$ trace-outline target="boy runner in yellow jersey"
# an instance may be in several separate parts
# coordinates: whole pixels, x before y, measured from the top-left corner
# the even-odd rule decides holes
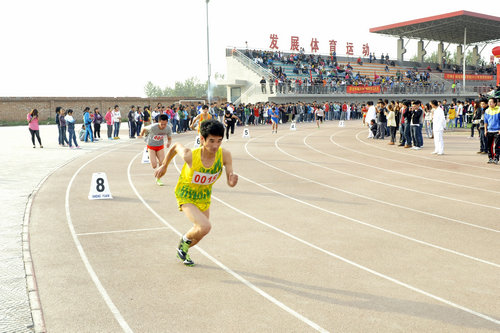
[[[194,118],[193,119],[190,126],[191,129],[195,129],[193,128],[198,120],[198,124],[197,128],[199,134],[201,125],[202,122],[208,120],[212,118],[212,116],[209,112],[208,114],[209,109],[208,105],[203,105],[201,111],[201,113]]]
[[[155,172],[155,176],[159,178],[164,175],[171,160],[178,155],[185,161],[175,189],[175,193],[179,208],[194,225],[181,239],[176,255],[188,266],[194,265],[188,253],[189,248],[197,244],[211,230],[211,224],[209,220],[209,211],[212,188],[213,183],[221,176],[223,166],[225,170],[227,183],[232,188],[238,183],[238,176],[233,173],[232,158],[230,152],[221,148],[224,132],[224,126],[218,121],[214,119],[202,121],[200,128],[200,147],[192,150],[176,142],[170,149],[162,164]]]

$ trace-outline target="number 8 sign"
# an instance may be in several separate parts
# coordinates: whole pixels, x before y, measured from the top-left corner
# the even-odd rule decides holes
[[[89,200],[108,199],[113,199],[109,188],[109,185],[106,174],[102,172],[93,173],[88,197]]]

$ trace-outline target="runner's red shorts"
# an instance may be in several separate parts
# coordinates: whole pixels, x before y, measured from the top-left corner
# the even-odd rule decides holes
[[[159,151],[163,149],[164,149],[164,145],[158,146],[151,146],[147,145],[148,150],[150,149],[155,151]]]

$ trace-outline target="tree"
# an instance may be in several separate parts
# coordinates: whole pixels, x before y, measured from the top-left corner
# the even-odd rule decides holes
[[[185,80],[184,82],[176,81],[173,88],[168,86],[163,89],[155,85],[150,81],[145,85],[144,90],[147,97],[165,97],[186,96],[198,98],[206,97],[207,93],[207,81],[201,83],[198,78],[192,77]],[[217,97],[226,97],[226,90],[224,86],[212,85],[212,96]],[[217,73],[215,75],[215,79],[224,78],[224,76]]]
[[[148,82],[144,88],[144,91],[147,97],[159,97],[164,96],[162,91],[159,87],[154,85],[151,81],[148,81]]]
[[[424,62],[427,63],[435,63],[440,64],[442,63],[442,59],[438,59],[437,51],[435,51],[429,56],[424,56]],[[454,57],[450,57],[450,55],[447,51],[445,54],[446,63],[454,63],[455,55],[452,56]],[[414,55],[410,60],[410,61],[415,62],[417,62],[417,55]]]
[[[437,55],[437,51],[435,51],[429,56],[424,56],[424,62],[427,63],[437,63],[441,64],[442,63],[442,59],[438,59]],[[457,54],[455,51],[452,55],[448,52],[446,52],[445,55],[446,63],[449,64],[456,64],[460,66],[462,65],[462,62],[459,63],[461,64],[457,64]],[[476,64],[471,60],[473,60],[473,56],[472,51],[468,51],[467,53],[466,51],[466,66],[476,66]],[[417,55],[414,55],[410,60],[410,61],[417,62]]]

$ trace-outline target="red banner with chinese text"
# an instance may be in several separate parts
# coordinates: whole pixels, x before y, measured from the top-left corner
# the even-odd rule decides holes
[[[346,92],[352,94],[375,93],[380,93],[381,89],[380,90],[380,86],[347,86],[347,88]]]
[[[485,81],[493,80],[493,75],[482,75],[466,74],[466,80],[470,80]],[[463,80],[463,74],[444,73],[444,79],[451,80]]]

